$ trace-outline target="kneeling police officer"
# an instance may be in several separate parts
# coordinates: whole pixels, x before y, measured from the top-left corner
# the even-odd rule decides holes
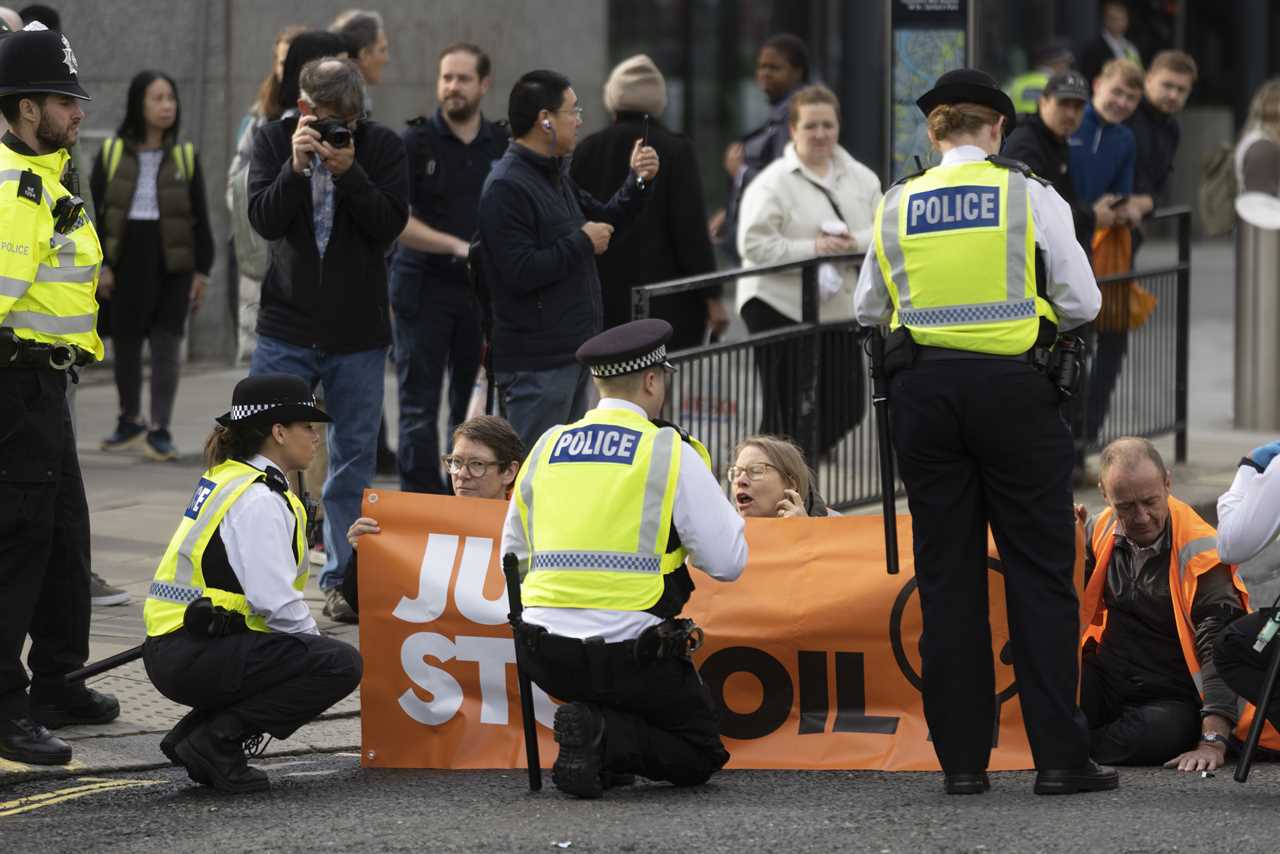
[[[693,588],[685,558],[711,577],[727,582],[738,578],[748,558],[742,523],[710,470],[709,456],[700,443],[657,419],[663,407],[670,371],[665,345],[673,333],[669,323],[653,318],[625,324],[595,336],[578,348],[577,360],[589,366],[602,399],[582,420],[543,433],[520,469],[504,526],[503,553],[514,553],[520,560],[525,611],[516,633],[532,680],[565,703],[555,711],[555,737],[561,748],[553,769],[553,783],[569,794],[590,799],[635,775],[685,786],[703,783],[728,761],[711,699],[688,655],[701,636],[690,621],[676,619]]]
[[[205,448],[209,468],[203,475],[156,572],[143,610],[148,634],[143,655],[149,677],[162,695],[193,709],[165,737],[160,747],[172,763],[185,767],[193,780],[233,794],[268,789],[267,774],[247,764],[246,754],[261,748],[263,733],[283,739],[355,689],[362,675],[361,655],[348,644],[321,635],[302,595],[308,577],[307,516],[302,502],[290,492],[286,474],[308,468],[319,439],[312,422],[328,422],[304,380],[288,374],[263,374],[241,380],[234,389],[232,409],[221,417]]]

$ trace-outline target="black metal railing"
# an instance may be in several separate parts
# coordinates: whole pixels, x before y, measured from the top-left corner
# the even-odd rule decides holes
[[[817,488],[830,506],[841,509],[872,503],[880,498],[879,468],[864,347],[865,331],[852,320],[819,322],[818,267],[825,262],[848,266],[842,275],[851,276],[862,255],[817,257],[783,264],[737,269],[634,288],[632,318],[650,317],[650,301],[656,297],[712,288],[749,276],[800,272],[802,322],[732,340],[671,353],[670,359],[677,367],[666,405],[666,417],[698,436],[707,446],[718,472],[730,463],[735,445],[748,435],[761,432],[788,434],[801,446],[817,476]],[[1190,210],[1184,207],[1158,211],[1151,220],[1173,220],[1177,229],[1177,264],[1106,278],[1099,284],[1116,299],[1137,284],[1157,299],[1155,310],[1139,327],[1098,339],[1118,361],[1113,393],[1103,396],[1098,384],[1086,385],[1071,413],[1080,453],[1095,451],[1117,435],[1159,436],[1174,433],[1176,460],[1185,462],[1190,271]],[[1116,329],[1128,326],[1131,317],[1122,310]],[[1095,368],[1100,358],[1096,353],[1090,358]]]

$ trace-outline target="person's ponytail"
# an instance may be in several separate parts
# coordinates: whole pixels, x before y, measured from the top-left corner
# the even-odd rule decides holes
[[[258,453],[271,433],[271,425],[259,426],[229,426],[217,425],[206,440],[204,451],[205,467],[210,469],[230,459],[247,459]]]
[[[1001,117],[1000,113],[986,106],[970,103],[940,104],[930,112],[927,120],[930,132],[936,140],[941,141],[951,136],[973,134],[985,127],[995,124]]]

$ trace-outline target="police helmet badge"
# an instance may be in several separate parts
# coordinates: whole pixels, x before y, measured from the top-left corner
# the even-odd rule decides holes
[[[70,73],[78,76],[78,63],[68,40],[64,34],[61,38],[62,43],[63,57],[62,61],[67,67]]]

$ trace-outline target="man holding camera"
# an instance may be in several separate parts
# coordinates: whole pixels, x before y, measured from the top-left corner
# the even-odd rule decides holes
[[[409,181],[405,148],[396,133],[365,118],[362,77],[354,62],[325,57],[307,64],[301,71],[298,114],[264,126],[256,137],[248,181],[250,223],[271,245],[257,328],[259,339],[250,374],[284,372],[300,376],[312,386],[323,384],[327,409],[333,420],[328,429],[329,472],[323,487],[325,562],[320,579],[327,617],[353,623],[357,617],[341,595],[342,572],[351,551],[344,532],[358,516],[362,492],[374,477],[376,440],[383,401],[383,378],[390,335],[385,254],[408,220]]]

